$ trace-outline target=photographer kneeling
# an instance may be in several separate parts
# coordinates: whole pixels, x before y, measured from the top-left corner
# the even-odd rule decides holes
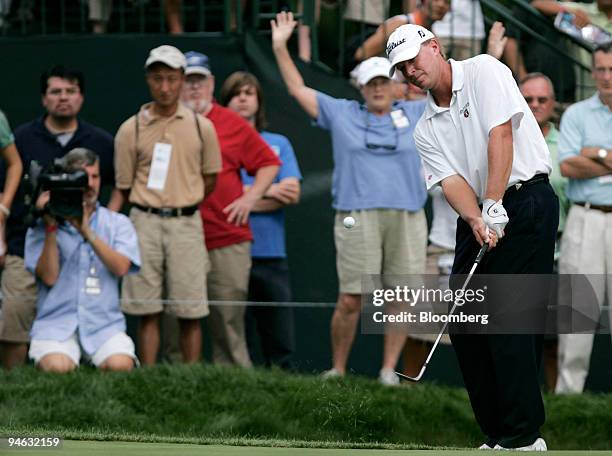
[[[129,273],[137,272],[140,266],[140,257],[136,233],[132,224],[126,216],[111,211],[98,204],[100,184],[99,157],[89,149],[75,148],[62,158],[65,175],[59,174],[46,178],[54,182],[51,190],[41,193],[35,205],[44,213],[34,227],[29,229],[26,236],[25,267],[36,275],[38,288],[37,315],[32,328],[29,355],[42,370],[63,373],[77,368],[82,350],[95,366],[105,370],[131,370],[137,361],[133,342],[127,334],[125,320],[120,308],[118,284],[119,278]],[[77,190],[82,196],[82,211],[77,197],[74,208],[68,203],[75,188],[61,188],[62,177],[69,181],[79,169],[87,173],[87,185]]]

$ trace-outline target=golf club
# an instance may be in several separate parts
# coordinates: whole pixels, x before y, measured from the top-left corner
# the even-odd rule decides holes
[[[414,382],[418,382],[422,377],[432,356],[436,349],[436,348],[448,325],[448,321],[446,321],[438,335],[419,373],[416,377],[411,377],[401,373],[395,372],[400,378]],[[488,249],[488,243],[484,243],[477,255],[473,265],[460,291],[464,291],[472,277],[478,265],[481,261]],[[458,304],[454,303],[448,315],[452,315],[454,312],[457,305]]]

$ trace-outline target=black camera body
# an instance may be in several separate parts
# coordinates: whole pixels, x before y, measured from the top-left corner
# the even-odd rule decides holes
[[[81,218],[83,214],[83,194],[88,188],[89,181],[87,172],[81,169],[75,170],[67,170],[61,158],[55,160],[53,164],[47,167],[43,168],[34,161],[31,163],[30,174],[30,178],[34,191],[32,195],[32,202],[35,204],[37,197],[44,191],[50,191],[50,201],[43,210],[56,217],[63,219],[70,217],[76,217]]]

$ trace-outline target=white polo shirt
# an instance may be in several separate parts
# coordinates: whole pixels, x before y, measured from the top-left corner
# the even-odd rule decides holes
[[[464,178],[475,192],[480,201],[484,199],[488,173],[488,140],[491,129],[512,119],[514,157],[508,187],[521,181],[525,181],[540,173],[550,174],[551,168],[549,151],[538,124],[520,92],[508,67],[489,55],[480,55],[464,61],[450,60],[452,68],[452,96],[450,107],[439,107],[429,92],[425,110],[415,129],[414,138],[423,162],[426,184],[428,189],[447,177],[458,174]]]

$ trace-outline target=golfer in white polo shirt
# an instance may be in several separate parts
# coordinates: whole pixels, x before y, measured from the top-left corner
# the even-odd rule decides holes
[[[453,274],[467,274],[480,247],[485,242],[489,243],[490,250],[476,271],[482,274],[510,273],[521,274],[552,274],[555,237],[558,223],[558,201],[548,181],[551,168],[548,149],[537,123],[507,67],[491,56],[482,55],[463,61],[446,60],[438,39],[427,29],[414,25],[406,25],[397,29],[387,41],[387,53],[392,65],[391,73],[398,71],[408,80],[428,92],[426,108],[415,130],[415,142],[423,160],[427,188],[440,184],[446,198],[460,216],[457,223],[457,239]],[[544,421],[544,409],[538,381],[539,358],[541,351],[541,336],[509,334],[492,335],[450,334],[477,421],[489,440],[480,448],[505,448],[545,450],[547,446],[538,432]]]

